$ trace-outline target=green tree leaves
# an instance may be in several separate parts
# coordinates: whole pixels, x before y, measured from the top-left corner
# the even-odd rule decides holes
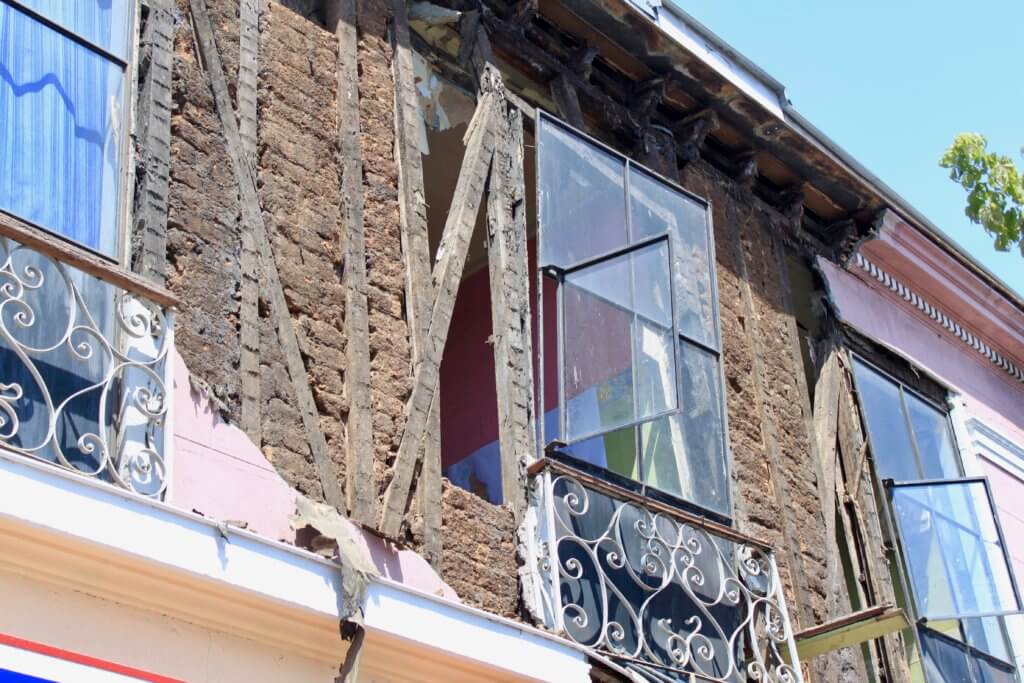
[[[995,238],[995,248],[1000,251],[1007,251],[1016,244],[1024,253],[1024,174],[1018,171],[1011,158],[988,152],[985,136],[973,133],[964,133],[956,136],[953,143],[945,152],[939,162],[942,167],[950,170],[950,178],[961,185],[968,192],[965,213],[971,221],[982,226],[988,234]]]

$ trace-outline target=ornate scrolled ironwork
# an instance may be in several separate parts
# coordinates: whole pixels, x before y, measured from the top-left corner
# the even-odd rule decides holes
[[[107,285],[47,256],[0,237],[0,447],[52,463],[150,497],[161,497],[166,487],[167,464],[164,444],[170,397],[167,390],[168,354],[173,345],[173,314],[128,292]]]
[[[554,626],[571,640],[603,654],[649,681],[689,681],[691,673],[701,680],[729,682],[756,681],[798,682],[802,680],[778,575],[772,554],[761,547],[716,536],[708,529],[587,486],[570,474],[548,470],[543,476],[546,483],[549,553],[538,554],[538,572],[548,577]]]

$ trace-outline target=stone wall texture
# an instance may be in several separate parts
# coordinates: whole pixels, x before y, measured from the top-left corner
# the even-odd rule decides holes
[[[803,628],[824,619],[826,611],[824,530],[802,388],[797,379],[803,371],[792,349],[783,277],[778,266],[776,241],[782,217],[712,167],[698,161],[685,168],[681,184],[712,202],[737,523],[740,530],[774,545],[795,622]],[[339,214],[341,181],[336,138],[336,37],[312,18],[272,1],[262,3],[258,92],[257,180],[261,209],[329,449],[343,483],[345,443],[344,229]],[[170,206],[167,237],[167,282],[182,302],[176,331],[178,347],[195,378],[209,385],[227,418],[237,421],[240,412],[239,323],[241,230],[238,189],[205,73],[197,57],[189,21],[178,22],[174,58]],[[366,483],[383,493],[399,443],[412,376],[399,217],[391,43],[388,38],[389,5],[380,0],[359,0],[359,53],[365,238],[367,259],[372,406],[374,415],[375,481]],[[511,511],[444,483],[442,575],[467,603],[504,616],[520,617],[514,523]],[[259,336],[262,408],[260,448],[294,487],[317,499],[322,493],[267,299],[261,294]],[[233,97],[238,68],[238,0],[207,0]],[[188,16],[188,0],[178,0],[179,14]]]

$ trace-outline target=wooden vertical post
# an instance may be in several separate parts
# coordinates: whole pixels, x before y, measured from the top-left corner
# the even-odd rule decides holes
[[[518,109],[509,108],[504,128],[499,135],[489,185],[487,241],[492,315],[493,341],[496,380],[503,497],[506,504],[511,504],[518,521],[526,506],[525,459],[536,452],[534,410],[531,322],[529,300],[529,269],[527,243],[522,116]]]
[[[405,262],[407,306],[411,340],[413,368],[422,360],[428,333],[434,292],[431,277],[427,215],[421,153],[418,147],[419,127],[416,89],[411,44],[405,0],[393,0],[393,63],[395,87],[396,151],[399,173],[400,214],[402,247]],[[423,555],[436,568],[440,566],[442,545],[441,534],[441,499],[440,404],[436,400],[432,405],[420,456],[422,465],[417,483],[416,496],[423,523]]]
[[[377,491],[373,470],[374,453],[370,379],[370,364],[367,281],[363,209],[363,177],[359,102],[357,14],[355,0],[331,0],[325,8],[328,26],[333,27],[337,40],[337,148],[342,171],[341,192],[342,202],[341,219],[344,230],[344,264],[346,359],[344,384],[349,406],[346,428],[346,505],[350,519],[359,524],[373,528],[377,515]]]

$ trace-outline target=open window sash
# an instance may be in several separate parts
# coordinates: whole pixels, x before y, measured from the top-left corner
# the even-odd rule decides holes
[[[886,482],[887,489],[918,617],[927,621],[1009,615],[1022,612],[1022,605],[987,480],[983,478],[906,482]]]

